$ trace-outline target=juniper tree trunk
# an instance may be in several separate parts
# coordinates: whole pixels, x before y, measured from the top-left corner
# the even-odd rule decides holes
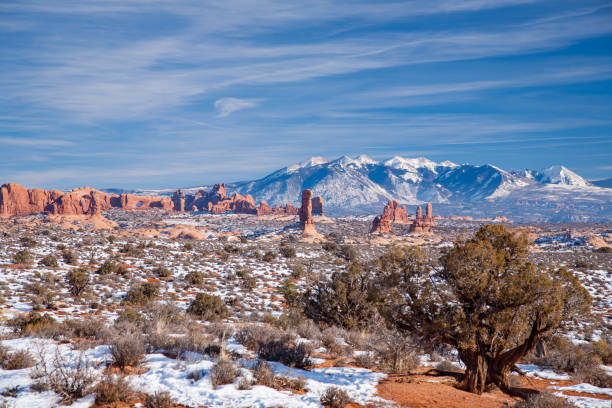
[[[466,366],[465,378],[462,385],[465,390],[474,393],[480,394],[485,391],[485,388],[487,384],[488,372],[488,364],[486,356],[477,352],[469,350],[459,351],[460,358]]]

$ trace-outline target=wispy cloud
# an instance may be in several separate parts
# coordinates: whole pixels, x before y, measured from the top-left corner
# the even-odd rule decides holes
[[[243,99],[228,97],[219,99],[214,102],[214,106],[218,113],[218,117],[225,117],[237,111],[255,107],[259,104],[259,99]]]
[[[0,146],[5,145],[17,146],[24,147],[65,147],[74,145],[74,142],[54,138],[52,139],[31,138],[23,137],[22,138],[16,137],[0,137]]]

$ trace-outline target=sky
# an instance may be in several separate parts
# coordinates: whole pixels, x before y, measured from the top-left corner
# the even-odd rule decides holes
[[[396,155],[475,164],[490,163],[505,169],[538,169],[560,163],[588,179],[612,178],[612,1],[494,0],[348,1],[233,0],[183,1],[147,0],[3,0],[0,4],[0,183],[12,181],[31,187],[67,189],[87,185],[102,188],[171,188],[254,179],[312,156],[368,155],[379,161]]]

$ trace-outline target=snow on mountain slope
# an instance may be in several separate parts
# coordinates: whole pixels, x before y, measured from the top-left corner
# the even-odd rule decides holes
[[[328,163],[328,160],[324,158],[319,156],[315,156],[301,163],[297,164],[287,167],[287,173],[291,173],[296,171],[302,168],[308,168]]]
[[[426,168],[434,172],[438,164],[424,157],[412,158],[405,158],[398,156],[394,156],[394,157],[384,162],[385,166],[406,170],[412,171],[421,168]]]
[[[580,176],[563,166],[558,165],[554,166],[551,166],[540,171],[536,177],[539,182],[545,184],[560,184],[576,186],[589,186],[590,184]]]

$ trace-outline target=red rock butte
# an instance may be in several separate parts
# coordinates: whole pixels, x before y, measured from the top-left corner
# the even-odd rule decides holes
[[[421,206],[417,207],[414,221],[411,225],[409,231],[411,233],[419,234],[428,233],[432,233],[432,227],[435,223],[433,217],[432,206],[429,202],[426,207],[426,213],[423,217]]]
[[[413,222],[409,220],[405,206],[399,206],[398,201],[390,200],[384,208],[382,214],[375,217],[371,225],[370,233],[388,234],[391,233],[391,227],[393,223],[404,224],[410,224],[409,233],[432,233],[431,227],[434,223],[431,203],[427,203],[426,215],[422,216],[422,211],[420,206],[417,207],[415,218]]]

